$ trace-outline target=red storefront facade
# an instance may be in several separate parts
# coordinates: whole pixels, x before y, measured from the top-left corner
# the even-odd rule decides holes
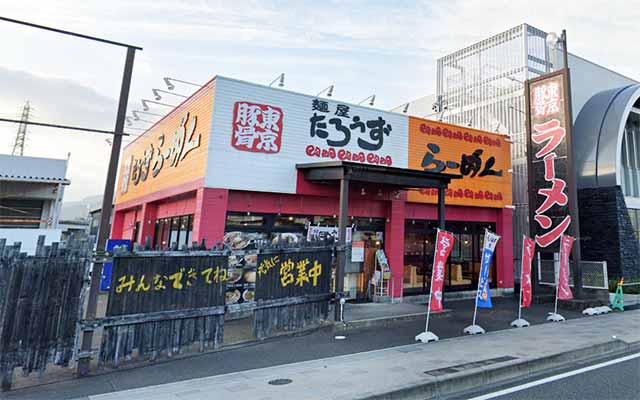
[[[118,187],[111,238],[130,239],[142,244],[149,238],[154,246],[166,248],[172,244],[182,245],[205,240],[209,246],[229,238],[235,232],[270,239],[281,237],[305,237],[310,227],[335,226],[339,207],[339,185],[308,182],[295,167],[295,162],[317,161],[321,158],[339,157],[325,148],[313,145],[309,140],[326,139],[320,131],[310,131],[308,118],[295,118],[300,103],[313,104],[311,120],[323,112],[312,97],[218,77],[211,81],[125,149]],[[348,213],[352,227],[354,241],[364,241],[367,249],[383,248],[389,262],[393,284],[390,291],[394,297],[427,291],[430,274],[431,243],[435,233],[437,207],[428,193],[395,189],[371,183],[350,186]],[[470,185],[447,189],[446,210],[447,229],[456,232],[460,249],[449,265],[449,290],[472,290],[479,270],[482,230],[489,227],[502,237],[497,247],[491,287],[513,289],[512,211],[509,207],[511,192],[507,141],[485,132],[484,143],[500,143],[500,155],[496,153],[492,168],[487,168],[488,158],[481,159],[485,167],[478,166]],[[431,155],[449,156],[441,141],[455,139],[456,130],[463,138],[466,129],[418,119],[410,122],[407,116],[340,103],[328,125],[340,126],[335,117],[342,106],[341,115],[354,124],[370,115],[369,121],[385,120],[388,131],[360,135],[360,148],[367,148],[368,140],[370,152],[349,151],[355,161],[360,153],[367,162],[411,169],[411,125],[424,134],[426,124],[442,126],[455,134],[437,135],[438,151]],[[252,132],[256,141],[248,142],[234,123],[241,120],[236,99],[254,107],[254,115],[266,112],[264,104],[272,105],[279,122],[269,125],[259,117]],[[351,281],[345,288],[365,298],[373,261],[368,250],[363,263],[351,265]],[[281,141],[258,147],[265,126]],[[418,155],[425,169],[438,166],[438,159],[428,163],[426,153]],[[498,171],[502,176],[501,186],[492,186]],[[480,147],[483,142],[470,140],[469,145]],[[454,161],[446,161],[447,168],[453,169]],[[355,138],[358,128],[349,133]],[[349,108],[350,114],[344,114],[344,107]],[[484,156],[494,153],[485,149]]]

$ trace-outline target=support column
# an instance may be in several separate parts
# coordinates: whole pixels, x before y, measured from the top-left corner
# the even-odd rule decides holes
[[[337,303],[342,296],[342,292],[344,291],[344,285],[345,271],[347,252],[345,248],[346,244],[346,235],[348,215],[349,191],[349,180],[347,177],[343,177],[340,182],[339,213],[339,233],[338,242],[339,248],[337,252],[336,281],[335,289],[336,295],[335,313],[334,317],[335,321],[341,321],[341,308]]]
[[[229,191],[224,189],[198,188],[196,196],[196,204],[193,225],[193,240],[200,242],[205,238],[208,248],[212,246],[218,241],[222,241],[224,237],[224,233],[228,203]]]
[[[443,230],[444,230],[446,225],[445,222],[445,187],[439,187],[438,190],[438,227]]]
[[[387,217],[388,221],[385,226],[385,235],[384,240],[385,246],[385,250],[389,263],[393,283],[391,292],[391,296],[395,298],[401,298],[403,287],[404,263],[405,218],[405,213],[406,203],[403,198],[402,200],[394,200],[390,201]]]
[[[139,245],[145,245],[146,239],[148,236],[151,240],[151,245],[154,239],[156,222],[157,216],[157,205],[152,203],[144,203],[142,207],[140,224],[139,241]]]
[[[497,283],[496,287],[501,288],[514,288],[513,241],[513,229],[512,218],[513,210],[504,207],[503,209],[497,210],[498,214],[496,222],[496,233],[502,237],[498,242],[495,250],[496,258],[496,267]]]

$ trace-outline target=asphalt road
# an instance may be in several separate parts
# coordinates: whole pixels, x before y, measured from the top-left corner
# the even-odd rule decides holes
[[[640,353],[637,353],[609,360],[580,365],[556,374],[517,382],[505,387],[486,389],[477,393],[468,393],[455,399],[482,400],[543,400],[552,399],[575,400],[606,400],[610,399],[623,400],[636,400],[640,398]]]
[[[414,343],[414,336],[424,330],[424,318],[396,323],[384,327],[375,327],[342,333],[346,340],[334,340],[335,333],[329,329],[322,329],[294,337],[282,337],[246,346],[169,361],[132,369],[125,369],[79,379],[75,379],[2,393],[0,397],[8,399],[58,399],[81,398],[92,395],[172,382],[311,360],[380,349]],[[473,300],[447,302],[446,306],[451,312],[432,316],[430,328],[442,338],[460,336],[465,326],[470,325],[473,311]],[[509,322],[515,318],[518,303],[512,299],[495,298],[493,310],[478,310],[478,323],[488,331],[509,329]],[[543,323],[552,304],[535,305],[522,314],[533,324]],[[562,310],[562,314],[567,318],[580,318],[582,314]]]

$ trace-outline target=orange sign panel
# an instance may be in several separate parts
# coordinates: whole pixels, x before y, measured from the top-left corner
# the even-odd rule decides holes
[[[511,178],[510,146],[505,136],[463,127],[417,118],[409,117],[408,168],[413,169],[462,175],[462,179],[453,179],[445,193],[445,200],[448,205],[487,207],[503,207],[512,203]],[[408,200],[414,202],[437,203],[437,189],[409,190]]]
[[[125,148],[121,160],[115,205],[124,202],[187,182],[192,181],[205,176],[213,106],[214,84],[212,81],[157,123]]]

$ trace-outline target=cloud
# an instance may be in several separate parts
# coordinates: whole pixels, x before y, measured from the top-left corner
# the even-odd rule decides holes
[[[28,100],[33,108],[33,121],[111,130],[114,128],[115,112],[117,105],[115,99],[103,96],[93,90],[75,82],[68,80],[46,78],[20,71],[15,71],[0,67],[0,87],[2,91],[0,98],[0,110],[17,110],[13,116],[4,111],[3,116],[18,118],[20,108]],[[67,200],[75,200],[103,191],[110,148],[105,141],[106,135],[96,133],[78,132],[40,127],[30,126],[28,130],[25,155],[56,158],[65,158],[71,152],[67,177],[73,182],[64,193]],[[3,123],[0,127],[0,151],[7,154],[11,151],[18,125]]]

